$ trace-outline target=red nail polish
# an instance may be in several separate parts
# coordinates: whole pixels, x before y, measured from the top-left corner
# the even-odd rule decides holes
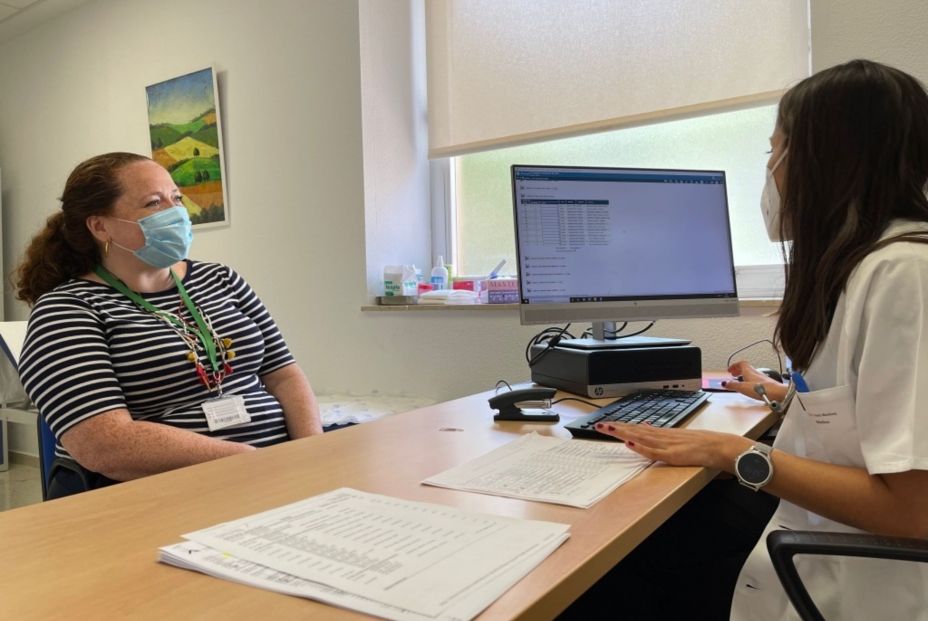
[[[636,443],[629,441],[625,443],[630,447],[634,447]]]

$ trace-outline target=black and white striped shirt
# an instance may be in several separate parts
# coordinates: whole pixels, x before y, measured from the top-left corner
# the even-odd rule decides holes
[[[210,321],[218,338],[232,338],[233,371],[222,383],[223,394],[242,394],[252,421],[210,433],[201,403],[218,395],[204,387],[189,356],[189,348],[173,328],[108,285],[75,278],[40,297],[32,311],[18,370],[25,388],[58,439],[71,427],[100,413],[119,408],[127,409],[133,419],[160,423],[214,437],[265,447],[288,439],[282,408],[276,398],[265,389],[260,377],[294,362],[277,326],[249,285],[234,270],[219,264],[189,261],[183,283],[194,303]],[[175,313],[192,322],[175,286],[163,292],[140,294],[154,306]],[[197,353],[205,369],[212,369],[201,344]],[[68,456],[58,440],[56,455]]]

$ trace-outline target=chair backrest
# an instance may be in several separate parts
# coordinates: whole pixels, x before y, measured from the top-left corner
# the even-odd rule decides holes
[[[796,568],[794,560],[794,555],[817,555],[871,558],[928,563],[928,540],[892,537],[863,533],[854,533],[788,530],[773,530],[767,536],[766,543],[774,569],[792,605],[802,621],[825,621],[824,617],[810,596]]]
[[[14,366],[18,367],[18,363],[25,340],[28,321],[0,321],[0,347]]]
[[[37,432],[40,470],[40,476],[42,487],[42,499],[47,501],[48,497],[49,476],[52,470],[52,464],[55,458],[55,452],[56,440],[54,435],[44,418],[39,413],[37,416]]]
[[[0,403],[5,407],[7,403],[29,401],[19,380],[18,369],[18,363],[25,338],[27,321],[5,322],[0,321],[0,349],[4,354],[0,357]]]

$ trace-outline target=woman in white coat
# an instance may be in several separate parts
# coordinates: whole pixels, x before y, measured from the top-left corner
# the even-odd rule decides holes
[[[786,286],[774,336],[801,375],[794,381],[798,389],[770,451],[746,438],[719,433],[615,424],[597,425],[600,432],[620,438],[641,455],[673,465],[705,466],[732,474],[751,489],[762,489],[782,499],[733,584],[719,586],[733,592],[730,618],[765,620],[797,618],[772,568],[765,542],[767,532],[778,528],[872,533],[919,538],[928,538],[928,201],[928,96],[923,85],[909,75],[881,64],[857,60],[819,72],[790,89],[780,101],[762,204],[771,240],[786,240]],[[799,572],[826,619],[928,619],[928,571],[924,564],[843,558],[798,557]],[[771,399],[785,399],[788,387],[767,378],[742,361],[732,365],[730,388],[757,399],[756,384],[763,384]],[[664,618],[674,606],[649,599],[648,591],[613,583],[611,593],[624,603],[634,599],[628,618]],[[675,603],[688,619],[703,618],[699,599]],[[675,584],[666,583],[665,599],[674,600]],[[663,558],[665,567],[681,559]]]

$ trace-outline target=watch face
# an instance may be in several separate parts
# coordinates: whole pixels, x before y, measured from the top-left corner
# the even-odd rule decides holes
[[[737,463],[737,470],[740,477],[745,481],[752,484],[761,484],[769,475],[770,471],[770,467],[767,461],[762,455],[754,453],[748,453],[741,456]]]

